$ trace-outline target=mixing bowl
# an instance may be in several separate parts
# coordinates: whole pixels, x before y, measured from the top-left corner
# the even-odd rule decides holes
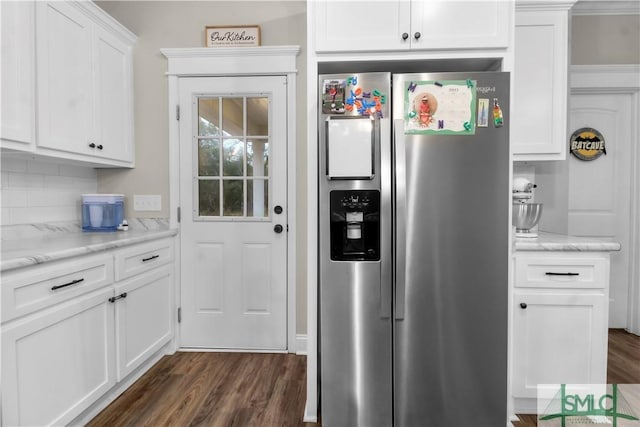
[[[537,224],[541,216],[543,204],[539,203],[514,203],[512,206],[512,223],[516,228],[516,233],[526,233]]]

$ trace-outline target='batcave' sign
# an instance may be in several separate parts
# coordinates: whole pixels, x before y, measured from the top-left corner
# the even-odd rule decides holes
[[[570,152],[576,157],[581,160],[588,161],[595,160],[604,154],[606,155],[605,141],[603,135],[597,130],[585,127],[577,130],[570,136]]]

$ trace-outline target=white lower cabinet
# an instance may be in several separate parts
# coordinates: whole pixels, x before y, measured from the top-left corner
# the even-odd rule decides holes
[[[601,254],[550,253],[545,255],[515,255],[515,285],[513,297],[512,390],[516,413],[535,413],[538,387],[547,384],[605,384],[607,368],[608,306],[608,289],[609,255]]]
[[[3,378],[2,393],[2,422],[8,426],[29,426],[64,425],[78,415],[112,387],[116,382],[114,343],[114,305],[108,301],[113,294],[113,289],[109,287],[20,320],[2,328],[2,374]]]
[[[118,381],[122,380],[170,340],[172,336],[172,319],[171,300],[173,278],[172,271],[172,266],[166,266],[151,272],[143,274],[116,286],[116,297],[122,297],[115,305],[116,314],[117,358],[117,377]]]
[[[92,255],[2,273],[3,291],[2,341],[2,425],[15,426],[65,425],[85,416],[97,402],[115,398],[113,391],[123,386],[118,384],[135,372],[139,375],[147,362],[170,342],[173,336],[173,239],[162,239],[153,242],[135,245],[97,255]],[[119,261],[137,252],[142,256],[150,251],[162,252],[163,258],[156,264],[119,282],[114,282],[114,277],[123,277],[123,271],[118,272]]]

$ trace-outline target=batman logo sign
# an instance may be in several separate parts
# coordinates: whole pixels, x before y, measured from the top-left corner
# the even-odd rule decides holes
[[[601,133],[595,129],[585,127],[577,130],[570,136],[570,152],[576,157],[581,160],[588,161],[594,160],[603,155],[606,155],[605,139]]]

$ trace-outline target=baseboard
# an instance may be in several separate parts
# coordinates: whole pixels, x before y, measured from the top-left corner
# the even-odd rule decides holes
[[[307,335],[305,334],[296,334],[295,347],[295,353],[298,355],[307,355]]]
[[[303,418],[303,422],[310,423],[317,423],[318,420],[317,415],[318,414],[309,414],[307,411],[307,403],[305,403],[304,414]]]

